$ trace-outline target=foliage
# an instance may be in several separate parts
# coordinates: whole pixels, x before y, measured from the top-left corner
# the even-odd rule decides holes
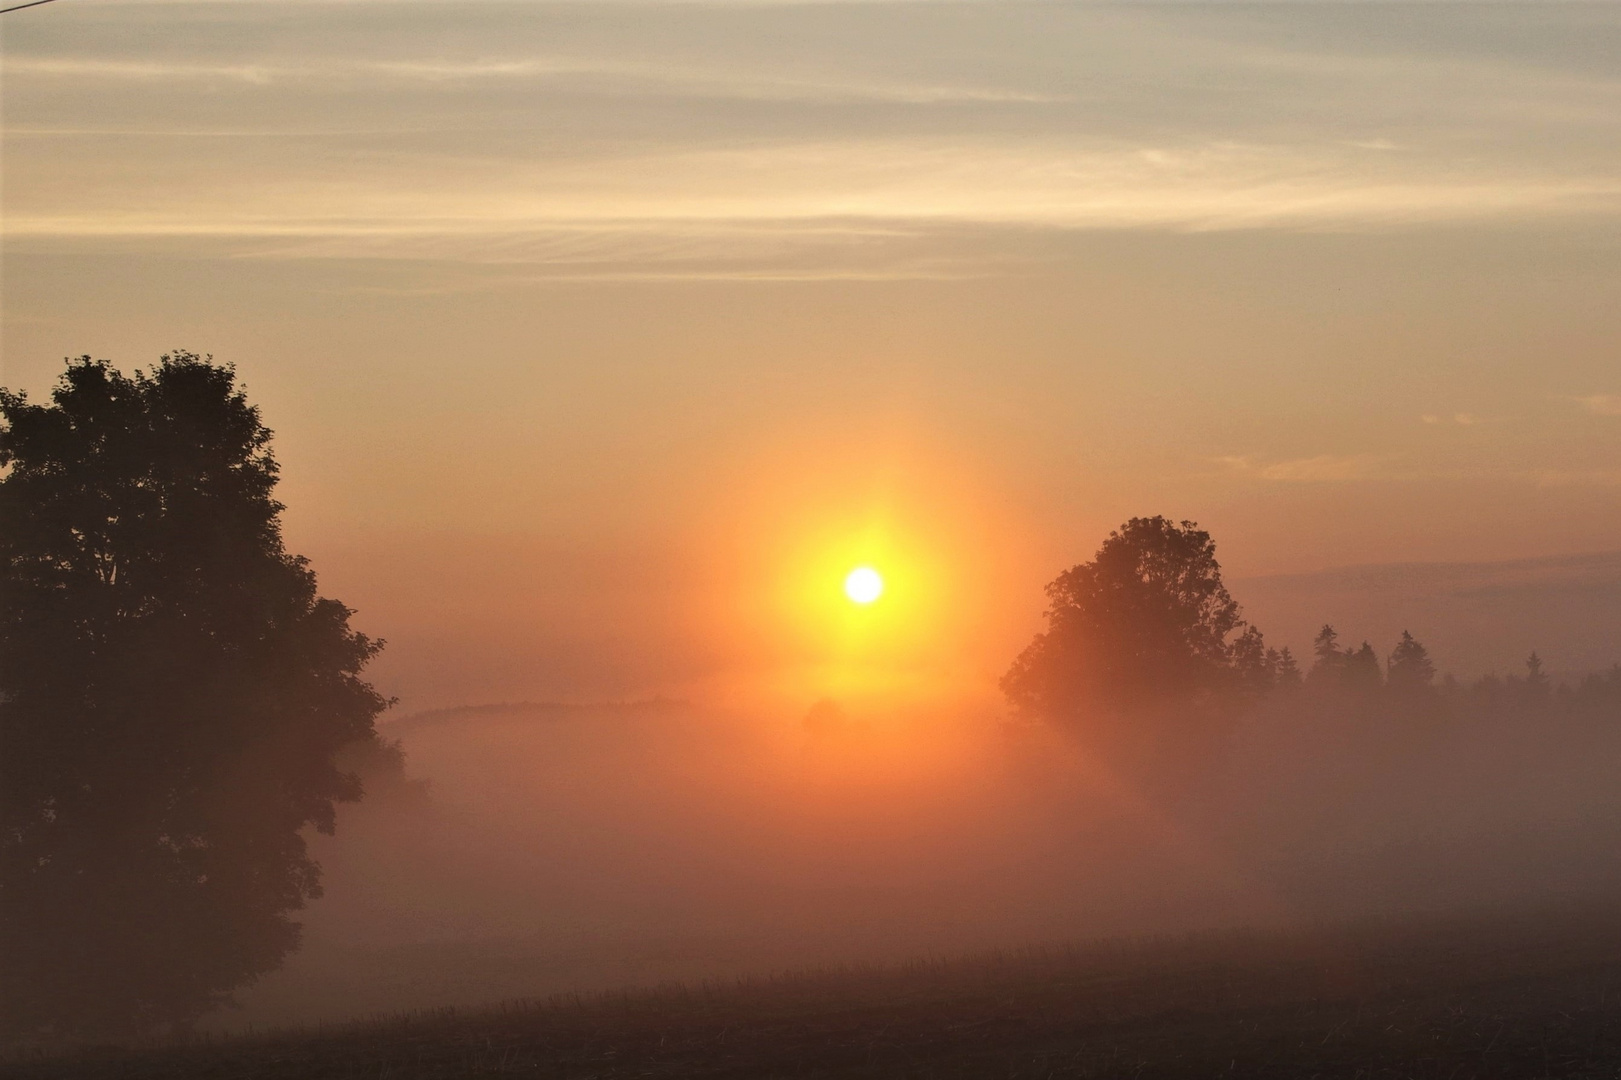
[[[1333,626],[1325,624],[1314,641],[1315,662],[1310,673],[1311,680],[1317,685],[1330,684],[1345,688],[1369,691],[1383,684],[1384,678],[1378,656],[1370,643],[1364,641],[1358,649],[1337,647],[1338,635]]]
[[[332,764],[335,750],[374,735],[373,721],[387,704],[358,674],[381,645],[350,629],[348,608],[317,595],[313,571],[283,549],[270,433],[236,384],[234,370],[179,352],[131,378],[88,356],[72,362],[46,406],[0,390],[0,846],[0,1014],[15,1033],[118,1033],[189,1021],[225,998],[233,987],[275,968],[297,943],[299,927],[288,915],[319,894],[319,872],[299,834],[304,826],[333,830],[335,802],[360,797],[360,781]]]
[[[1238,606],[1223,584],[1212,538],[1192,522],[1154,518],[1133,518],[1107,538],[1092,561],[1070,568],[1047,586],[1047,628],[1019,655],[1000,686],[1020,711],[1065,723],[1188,703],[1225,690],[1270,687],[1280,669],[1293,670],[1293,659],[1266,648],[1259,629],[1245,625]]]
[[[1426,648],[1413,637],[1410,632],[1404,630],[1400,640],[1391,652],[1387,669],[1387,683],[1392,689],[1410,692],[1426,689],[1432,684],[1435,674],[1435,668]]]
[[[1450,677],[1438,684],[1429,650],[1406,630],[1383,661],[1370,642],[1341,647],[1338,630],[1326,623],[1313,640],[1313,663],[1304,678],[1290,649],[1268,648],[1259,629],[1246,623],[1222,581],[1212,538],[1192,522],[1154,518],[1133,518],[1107,538],[1093,560],[1064,571],[1047,588],[1047,626],[1015,660],[1000,685],[1020,713],[1084,730],[1095,745],[1126,735],[1145,751],[1164,759],[1196,733],[1234,727],[1264,699],[1304,692],[1292,709],[1415,722],[1470,715],[1549,719],[1564,715],[1611,714],[1621,707],[1621,666],[1573,687],[1554,687],[1537,653],[1528,656],[1525,676],[1485,677],[1464,688]],[[1199,758],[1204,749],[1196,746],[1183,757]]]

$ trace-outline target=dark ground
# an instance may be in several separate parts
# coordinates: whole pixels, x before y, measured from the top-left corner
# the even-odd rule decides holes
[[[726,984],[509,1004],[482,1011],[409,1015],[363,1024],[176,1046],[4,1059],[0,1074],[20,1078],[411,1078],[485,1076],[565,1078],[974,1077],[1435,1077],[1621,1077],[1621,903],[1540,912],[1276,933],[1231,934],[1054,949],[877,970],[815,973]]]

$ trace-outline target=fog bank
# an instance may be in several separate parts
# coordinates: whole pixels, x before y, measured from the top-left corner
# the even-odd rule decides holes
[[[1281,925],[1532,903],[1611,893],[1621,882],[1612,854],[1621,835],[1621,727],[1612,696],[1580,708],[1525,710],[1481,697],[1419,714],[1370,699],[1314,695],[1310,687],[1255,706],[1219,750],[1148,773],[1111,764],[1078,733],[1011,721],[996,703],[728,710],[671,702],[592,707],[513,705],[428,713],[385,725],[428,788],[374,775],[369,799],[342,812],[336,838],[316,838],[327,894],[307,911],[304,949],[214,1022],[226,1026],[310,1021],[521,996],[1207,927]]]

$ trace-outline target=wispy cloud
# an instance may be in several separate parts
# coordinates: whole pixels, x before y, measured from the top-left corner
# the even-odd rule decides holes
[[[266,85],[296,75],[296,70],[276,65],[245,64],[172,63],[95,58],[30,56],[7,58],[5,65],[6,73],[15,78],[47,78],[144,82],[165,81],[229,80],[258,85]]]
[[[1377,476],[1385,459],[1378,455],[1360,454],[1356,455],[1321,455],[1305,458],[1268,462],[1245,456],[1228,456],[1216,459],[1221,464],[1235,472],[1268,481],[1284,483],[1312,483],[1352,481],[1368,479]]]
[[[1460,468],[1443,465],[1400,461],[1388,455],[1356,454],[1352,455],[1320,455],[1297,459],[1269,460],[1247,455],[1230,455],[1210,459],[1230,475],[1277,483],[1298,484],[1368,481],[1407,483],[1449,483],[1530,485],[1541,488],[1621,487],[1621,469],[1607,468],[1590,469],[1494,467],[1484,464]]]
[[[795,142],[701,151],[631,154],[531,163],[425,157],[288,161],[275,178],[196,167],[184,176],[125,177],[110,199],[72,198],[78,180],[69,174],[60,186],[12,184],[5,230],[10,236],[210,236],[367,237],[371,243],[518,234],[526,231],[594,227],[618,234],[722,225],[758,240],[774,227],[787,235],[814,221],[839,220],[906,232],[957,225],[1071,229],[1152,228],[1197,231],[1260,228],[1337,229],[1512,217],[1621,212],[1621,178],[1357,178],[1311,148],[1221,144],[1163,147],[1085,146],[1058,140],[887,139]]]
[[[719,6],[626,19],[588,4],[484,6],[478,19],[458,18],[454,4],[423,4],[399,19],[353,8],[287,20],[243,2],[203,27],[170,12],[197,46],[161,54],[130,47],[115,5],[86,4],[86,32],[7,42],[8,148],[4,235],[20,244],[208,242],[234,256],[528,262],[572,273],[733,273],[870,273],[942,272],[962,234],[996,232],[1003,242],[981,272],[1007,272],[1031,234],[1086,230],[1371,232],[1481,223],[1557,223],[1621,220],[1621,178],[1612,152],[1621,81],[1485,55],[1462,61],[1322,33],[1297,40],[1218,27],[1199,13],[982,4],[943,23],[926,13],[813,11],[742,15]],[[1413,78],[1423,78],[1427,101],[1479,113],[1414,121]],[[1552,112],[1500,114],[1539,102]]]
[[[336,58],[298,64],[274,63],[225,64],[188,61],[161,62],[69,57],[23,56],[7,60],[6,69],[12,77],[148,83],[236,82],[262,88],[279,85],[309,89],[312,83],[406,83],[445,84],[491,82],[593,80],[598,90],[618,92],[681,93],[691,96],[768,101],[869,101],[919,105],[957,103],[1041,104],[1069,101],[1071,96],[1013,88],[848,78],[812,78],[753,71],[614,61],[585,57],[549,56],[467,59],[424,58],[387,60]]]
[[[1606,416],[1621,416],[1621,395],[1599,394],[1598,395],[1578,396],[1573,399],[1582,409],[1591,414]]]
[[[1554,469],[1528,472],[1520,474],[1540,487],[1551,488],[1590,487],[1614,487],[1621,486],[1621,469],[1565,470]]]

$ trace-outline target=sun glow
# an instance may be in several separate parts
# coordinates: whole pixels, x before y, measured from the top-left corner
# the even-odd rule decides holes
[[[1002,597],[1039,594],[1039,585],[1007,569],[1022,564],[1024,533],[1002,527],[1008,516],[980,483],[973,462],[957,462],[950,448],[885,446],[883,432],[875,432],[858,448],[801,436],[771,455],[756,456],[746,473],[721,486],[725,497],[711,512],[728,527],[706,530],[693,550],[705,552],[705,604],[713,603],[714,653],[737,658],[688,691],[695,697],[769,706],[796,727],[812,702],[830,698],[851,715],[981,697],[1030,634],[1028,604],[1017,608],[1017,622],[1004,616]]]
[[[884,581],[876,570],[867,566],[861,566],[850,571],[844,582],[844,592],[852,602],[863,605],[871,604],[881,597],[884,590]]]

